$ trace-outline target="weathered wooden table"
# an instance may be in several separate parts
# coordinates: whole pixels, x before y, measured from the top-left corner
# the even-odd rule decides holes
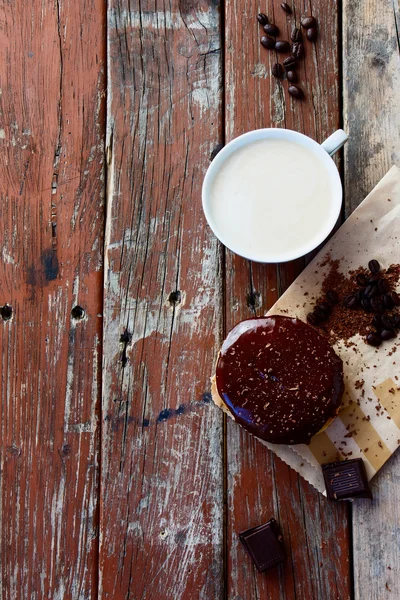
[[[345,187],[344,219],[400,156],[400,79],[397,1],[293,0],[293,17],[285,15],[278,0],[258,4],[248,0],[172,0],[168,2],[105,0],[14,1],[0,4],[1,305],[10,304],[13,318],[0,322],[1,357],[0,488],[1,550],[0,587],[2,600],[77,599],[171,600],[336,599],[379,600],[400,598],[400,455],[393,457],[375,478],[373,503],[331,504],[211,404],[209,378],[223,334],[242,318],[264,312],[302,269],[304,261],[279,266],[251,264],[220,247],[204,222],[200,197],[203,175],[216,148],[244,131],[265,126],[294,128],[320,141],[341,125],[351,134],[340,165]],[[256,15],[261,8],[277,23],[286,37],[302,13],[313,13],[319,20],[320,33],[317,45],[309,46],[300,72],[307,99],[302,103],[288,97],[286,87],[269,76],[275,56],[260,47]],[[238,542],[238,532],[274,516],[281,522],[289,557],[284,567],[259,576]]]

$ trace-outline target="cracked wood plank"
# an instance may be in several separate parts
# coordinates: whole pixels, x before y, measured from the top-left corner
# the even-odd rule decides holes
[[[205,225],[200,198],[202,180],[211,154],[222,137],[221,49],[219,10],[213,1],[175,0],[169,4],[120,0],[110,0],[108,18],[107,215],[105,269],[105,301],[100,572],[99,595],[102,600],[119,598],[208,599],[222,597],[223,511],[222,414],[209,404],[209,378],[219,345],[222,313],[220,247]]]
[[[377,3],[372,2],[356,3],[346,0],[343,4],[344,17],[343,22],[344,56],[343,76],[344,84],[344,124],[350,135],[345,154],[345,175],[346,209],[349,215],[385,174],[393,164],[400,165],[400,75],[399,44],[400,16],[398,0],[387,0]],[[400,457],[398,452],[383,467],[371,483],[374,498],[372,502],[354,502],[352,506],[353,514],[353,551],[355,600],[367,598],[383,600],[400,598],[400,565],[398,528],[400,499],[399,475]]]
[[[104,7],[101,1],[76,3],[71,0],[45,1],[28,5],[19,0],[12,6],[4,2],[0,9],[0,148],[1,179],[0,186],[0,245],[2,256],[0,267],[0,305],[9,304],[13,311],[11,320],[0,322],[1,383],[0,404],[0,587],[3,599],[59,600],[96,598],[97,588],[98,518],[98,469],[102,304],[102,256],[104,213],[103,182],[105,68]],[[78,303],[85,310],[84,318],[72,319],[71,310]]]
[[[231,600],[267,598],[273,600],[339,598],[346,600],[351,593],[347,510],[345,505],[330,503],[251,436],[228,419],[227,426],[227,534],[228,546],[227,595]],[[301,131],[321,142],[340,125],[340,106],[338,8],[334,0],[293,1],[293,17],[288,17],[281,8],[278,0],[258,6],[248,0],[233,0],[225,5],[226,41],[226,141],[251,129],[263,127],[284,127]],[[226,326],[228,331],[240,319],[263,314],[294,279],[304,265],[303,260],[278,266],[253,264],[226,251]],[[287,96],[287,84],[278,82],[269,75],[277,56],[259,45],[261,33],[255,17],[260,9],[281,28],[280,39],[289,39],[293,22],[303,14],[315,14],[319,23],[319,38],[315,47],[305,41],[306,58],[299,68],[301,84],[306,94],[306,102],[299,102]],[[238,532],[266,521],[272,516],[281,523],[288,555],[284,568],[269,571],[267,576],[258,574],[238,542]],[[282,165],[282,176],[290,166]]]

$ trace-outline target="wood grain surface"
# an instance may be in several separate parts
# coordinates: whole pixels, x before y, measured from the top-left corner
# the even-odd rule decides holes
[[[400,89],[399,33],[400,17],[398,0],[387,0],[377,3],[372,2],[356,3],[344,0],[343,39],[344,125],[350,136],[345,152],[345,188],[347,213],[351,212],[380,180],[393,164],[400,165]],[[399,514],[400,498],[400,455],[395,454],[372,481],[373,502],[353,503],[354,584],[356,600],[382,600],[400,598]]]
[[[330,503],[257,441],[228,419],[227,428],[227,534],[228,545],[227,578],[227,597],[233,600],[265,598],[271,599],[350,599],[351,591],[347,506]],[[225,4],[225,83],[226,104],[225,123],[226,141],[249,130],[262,127],[284,127],[302,132],[321,142],[341,125],[339,67],[340,41],[338,37],[338,9],[336,1],[292,2],[293,16],[287,16],[277,1],[256,5],[248,0],[235,0]],[[252,264],[226,251],[226,327],[228,331],[240,319],[265,313],[305,265],[303,260],[277,266]],[[305,100],[300,102],[287,94],[287,81],[280,82],[271,76],[271,66],[286,57],[264,49],[258,41],[263,32],[255,17],[261,9],[280,29],[279,39],[290,39],[290,33],[303,14],[313,14],[319,22],[319,38],[315,45],[305,41],[305,58],[299,69],[299,84],[305,92]],[[284,567],[269,571],[267,576],[257,573],[238,541],[238,533],[273,517],[281,524],[288,556]],[[282,164],[282,172],[276,175],[282,178],[291,165]],[[258,185],[268,185],[261,173]]]
[[[214,148],[222,141],[222,97],[220,20],[218,8],[212,1],[175,0],[166,4],[111,0],[108,9],[108,61],[109,95],[107,129],[107,201],[103,406],[100,575],[99,597],[103,599],[141,599],[162,598],[166,600],[223,598],[223,495],[222,414],[210,405],[209,380],[221,339],[222,311],[220,246],[205,225],[200,196],[202,180]]]
[[[84,599],[95,597],[97,586],[99,464],[98,460],[102,321],[102,278],[104,212],[103,179],[105,96],[105,12],[102,0],[77,3],[72,1],[29,3],[19,1],[0,4],[0,162],[2,175],[0,185],[0,246],[2,254],[0,265],[0,305],[10,304],[13,312],[11,320],[0,320],[1,383],[0,406],[0,549],[0,595],[3,600]],[[70,312],[78,304],[86,311],[83,319],[74,319]]]

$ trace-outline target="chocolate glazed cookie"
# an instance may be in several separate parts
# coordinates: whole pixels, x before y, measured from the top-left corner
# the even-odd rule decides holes
[[[344,390],[342,362],[326,339],[307,324],[297,319],[283,316],[268,316],[242,321],[229,333],[221,349],[216,370],[216,383],[219,395],[237,422],[255,435],[271,443],[290,444],[306,443],[338,412]]]

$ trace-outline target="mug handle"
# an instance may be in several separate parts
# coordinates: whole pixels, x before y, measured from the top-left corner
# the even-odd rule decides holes
[[[342,129],[338,129],[324,141],[321,145],[324,150],[331,156],[337,152],[346,142],[349,136]]]

